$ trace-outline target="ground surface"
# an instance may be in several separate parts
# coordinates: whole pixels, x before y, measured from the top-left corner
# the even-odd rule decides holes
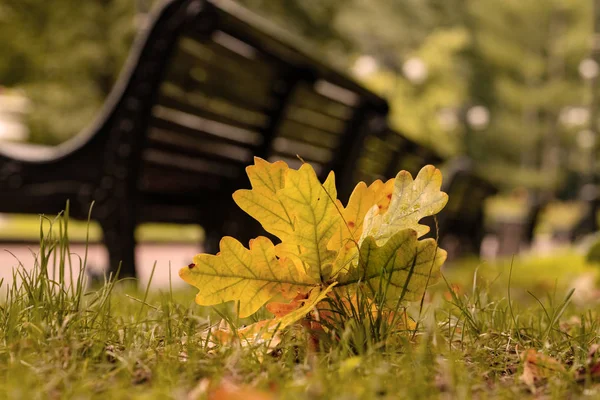
[[[181,267],[190,263],[193,256],[201,250],[200,245],[176,243],[166,244],[151,243],[139,245],[136,254],[138,265],[138,275],[140,287],[145,287],[149,279],[155,263],[156,267],[151,286],[156,289],[164,289],[169,287],[169,270],[171,277],[171,282],[175,288],[180,288],[186,284],[178,278],[177,272]],[[9,281],[12,277],[13,268],[22,263],[26,269],[32,269],[34,262],[34,254],[37,250],[35,245],[9,244],[0,244],[0,278]],[[99,244],[88,245],[88,267],[99,274],[108,265],[108,257],[105,247]],[[70,245],[71,252],[84,257],[86,245]]]
[[[204,309],[193,302],[195,291],[181,282],[175,273],[198,251],[196,245],[141,244],[138,254],[141,284],[109,283],[88,287],[74,275],[72,286],[69,267],[60,254],[66,243],[61,240],[53,251],[45,247],[36,265],[32,254],[41,251],[37,246],[10,246],[10,252],[0,251],[0,294],[0,398],[55,399],[69,398],[84,399],[278,399],[533,398],[600,398],[600,296],[598,267],[586,263],[583,256],[569,249],[547,250],[545,254],[491,262],[464,260],[445,266],[445,278],[430,289],[422,304],[406,304],[410,323],[376,327],[366,319],[346,318],[328,331],[307,329],[307,324],[282,331],[274,340],[248,344],[223,334],[233,327],[240,327],[270,315],[264,311],[247,320],[237,320],[230,305]],[[106,262],[103,248],[93,245],[88,250],[88,268],[97,268]],[[72,244],[69,251],[83,258],[85,247]],[[156,266],[150,289],[145,288],[156,260]],[[20,259],[16,283],[11,279]]]

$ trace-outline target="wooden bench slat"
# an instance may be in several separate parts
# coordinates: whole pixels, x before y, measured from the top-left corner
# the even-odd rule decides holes
[[[217,192],[224,182],[224,178],[213,174],[204,174],[189,170],[183,170],[167,166],[166,168],[162,165],[147,163],[142,164],[142,165],[142,171],[139,183],[140,190],[144,195],[151,192],[164,194],[181,193],[204,190],[210,192],[214,191]]]
[[[316,146],[328,149],[333,149],[337,147],[341,139],[341,136],[337,135],[310,127],[304,126],[297,122],[289,120],[284,120],[280,127],[280,137],[284,137]]]
[[[267,76],[261,77],[260,69],[268,69],[269,65],[261,64],[252,67],[236,61],[215,59],[210,55],[212,51],[211,47],[206,47],[207,57],[210,63],[205,59],[194,59],[190,54],[180,50],[175,55],[170,67],[165,76],[165,82],[169,82],[180,87],[184,93],[199,91],[212,92],[208,94],[220,93],[222,96],[229,97],[236,102],[247,105],[251,108],[272,108],[271,89],[273,82],[277,80],[280,74],[275,75],[271,72],[267,72]],[[244,96],[252,93],[252,97]]]
[[[265,112],[246,109],[223,99],[212,97],[200,92],[188,93],[175,86],[167,82],[161,88],[159,98],[159,102],[164,97],[186,104],[192,108],[209,113],[222,116],[231,120],[238,121],[243,124],[263,127],[267,125],[269,117]],[[194,113],[190,108],[190,113]]]
[[[264,94],[272,82],[278,78],[279,74],[267,73],[261,73],[261,70],[256,67],[250,68],[244,64],[232,66],[225,60],[211,60],[210,62],[203,60],[197,60],[185,53],[180,53],[175,56],[173,65],[166,73],[165,80],[185,84],[189,83],[193,80],[198,82],[211,81],[218,79],[224,82],[239,86],[240,85],[247,86],[249,90],[255,91],[259,94]]]
[[[168,109],[164,107],[157,106],[154,110],[151,126],[160,128],[167,131],[186,133],[193,135],[206,135],[215,138],[219,138],[232,144],[238,143],[249,147],[258,146],[263,140],[259,132],[239,128],[172,109]]]
[[[314,90],[314,84],[309,86],[305,84],[297,88],[291,101],[301,107],[305,108],[325,114],[331,117],[347,121],[351,118],[354,108],[337,102],[333,102],[328,98],[319,93]]]
[[[273,149],[276,153],[289,155],[291,156],[298,155],[304,159],[314,161],[325,164],[331,161],[333,154],[331,150],[322,148],[298,141],[282,137],[277,137],[273,143]]]
[[[292,106],[286,110],[285,117],[288,119],[303,125],[318,129],[327,132],[335,134],[342,134],[348,122],[346,121],[335,120],[317,112],[304,108]]]
[[[292,129],[292,127],[296,129],[309,131],[313,132],[317,132],[322,135],[326,135],[330,137],[338,137],[342,136],[346,129],[342,129],[335,131],[326,129],[319,125],[303,119],[299,118],[288,118],[286,117],[283,122],[287,124],[288,129]],[[343,128],[345,128],[349,125],[347,125]]]
[[[270,80],[278,74],[278,67],[284,63],[275,64],[273,58],[265,59],[261,52],[255,49],[255,57],[247,57],[223,45],[214,41],[214,37],[207,39],[203,37],[198,39],[192,34],[183,36],[177,48],[183,53],[202,62],[219,65],[223,65],[223,68],[233,70],[244,69],[246,74],[251,73],[261,80]]]
[[[214,140],[199,140],[188,135],[171,132],[158,129],[152,129],[149,134],[149,139],[148,148],[168,149],[174,152],[180,152],[181,154],[193,157],[220,160],[227,160],[239,163],[244,166],[252,161],[252,151],[246,148]]]
[[[250,113],[245,116],[242,112],[234,113],[219,113],[214,110],[206,110],[207,107],[197,106],[189,102],[186,97],[180,99],[171,97],[167,95],[160,95],[157,100],[156,104],[164,107],[170,109],[178,110],[195,116],[228,125],[247,130],[259,130],[266,127],[268,120],[266,116],[259,115],[263,117],[259,119],[257,113]]]
[[[267,114],[275,108],[276,104],[274,97],[254,97],[252,91],[243,91],[241,86],[236,87],[230,86],[225,82],[201,82],[191,78],[184,82],[169,80],[165,82],[171,85],[176,86],[179,90],[187,95],[201,94],[222,100],[247,110]]]
[[[208,175],[212,174],[229,179],[236,179],[240,174],[240,169],[233,165],[181,155],[180,153],[175,153],[153,149],[148,149],[143,155],[144,162],[162,166],[175,168],[185,171],[191,171]]]

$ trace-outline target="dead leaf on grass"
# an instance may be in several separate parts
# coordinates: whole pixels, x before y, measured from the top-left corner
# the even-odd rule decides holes
[[[240,386],[230,381],[224,380],[212,391],[210,391],[208,398],[210,400],[274,400],[275,398],[274,394],[256,389],[249,386]]]
[[[591,344],[586,362],[586,365],[578,369],[576,373],[575,378],[578,382],[583,382],[588,377],[594,381],[600,381],[600,344]]]
[[[452,283],[446,292],[444,292],[444,298],[448,301],[452,301],[454,297],[455,296],[459,296],[463,294],[464,290],[462,286],[456,283]]]
[[[528,349],[521,354],[521,358],[523,365],[523,372],[519,379],[526,384],[532,393],[536,393],[536,387],[549,377],[558,373],[565,371],[564,366],[557,360],[549,356],[543,354],[534,349]]]
[[[207,378],[202,378],[193,389],[188,392],[187,396],[187,400],[198,400],[202,399],[215,400],[274,400],[275,396],[273,392],[262,391],[247,385],[241,385],[236,383],[228,377],[218,382],[214,382]]]

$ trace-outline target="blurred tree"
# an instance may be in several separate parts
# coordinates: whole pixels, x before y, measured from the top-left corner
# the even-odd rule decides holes
[[[147,11],[160,0],[90,0],[83,2],[74,2],[70,0],[55,0],[51,2],[40,0],[2,0],[0,4],[0,86],[21,87],[33,103],[29,123],[32,142],[53,144],[66,140],[91,122],[116,79],[126,57],[135,32],[135,11]],[[328,55],[331,61],[340,64],[340,58],[346,52],[350,42],[341,37],[331,23],[344,4],[337,0],[275,2],[263,0],[238,0],[244,5],[305,39]]]
[[[81,3],[68,0],[41,1],[37,0],[5,0],[0,3],[0,46],[0,86],[20,86],[33,103],[29,122],[33,141],[44,143],[57,143],[70,137],[91,121],[111,88],[127,55],[134,31],[134,3],[129,0],[89,0]]]
[[[561,161],[566,163],[570,150],[574,149],[575,133],[585,125],[583,118],[566,125],[561,123],[570,107],[584,105],[585,84],[578,72],[579,64],[586,57],[591,31],[591,3],[585,0],[489,0],[485,2],[468,1],[465,24],[471,31],[472,45],[467,54],[473,69],[473,78],[470,83],[471,101],[475,104],[484,104],[490,111],[491,118],[489,128],[468,137],[468,150],[492,176],[501,182],[546,186],[557,180]],[[533,178],[523,182],[526,176]]]
[[[359,54],[366,54],[378,60],[379,69],[364,79],[368,85],[389,97],[392,104],[391,120],[394,126],[410,137],[435,147],[443,153],[465,152],[476,161],[483,172],[498,183],[507,185],[524,184],[530,187],[547,187],[555,185],[559,174],[559,165],[571,159],[574,168],[583,168],[582,153],[575,144],[578,132],[586,125],[580,107],[587,102],[585,84],[578,71],[580,63],[586,56],[591,32],[591,3],[585,0],[464,0],[391,0],[387,2],[375,2],[367,0],[350,0],[336,21],[341,35],[352,40]],[[425,78],[414,79],[408,67],[415,65],[414,59],[425,66]]]
[[[461,25],[464,18],[458,0],[398,0],[374,2],[367,0],[350,0],[336,21],[340,33],[353,41],[356,53],[365,54],[377,60],[379,67],[375,72],[364,77],[366,85],[389,98],[391,105],[391,124],[399,131],[413,139],[435,148],[443,154],[455,154],[460,150],[464,128],[460,123],[459,114],[468,97],[469,67],[462,56],[469,45],[468,31]]]
[[[309,42],[318,56],[322,54],[331,62],[349,67],[357,60],[364,60],[370,72],[362,77],[367,85],[388,97],[392,106],[391,122],[401,132],[446,154],[468,153],[488,176],[501,184],[549,187],[557,180],[560,162],[569,163],[571,169],[581,171],[587,166],[582,148],[586,138],[579,133],[585,125],[581,106],[588,102],[585,84],[578,71],[582,59],[588,54],[591,29],[591,3],[585,0],[288,0],[281,2],[266,0],[236,0],[242,4]],[[73,0],[3,0],[0,4],[0,85],[23,87],[34,104],[30,120],[34,141],[58,142],[75,133],[91,120],[114,82],[128,51],[134,31],[135,7],[147,9],[154,0],[90,0],[74,5]]]
[[[287,0],[283,1],[263,0],[235,0],[249,9],[264,17],[273,23],[288,30],[294,35],[302,39],[308,43],[319,57],[325,57],[328,62],[342,68],[347,67],[347,53],[354,45],[351,39],[341,33],[333,22],[338,18],[343,9],[347,8],[347,3],[342,0]]]

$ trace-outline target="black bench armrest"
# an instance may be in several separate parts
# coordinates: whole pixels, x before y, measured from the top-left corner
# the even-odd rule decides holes
[[[0,143],[0,155],[5,157],[27,162],[42,162],[58,158],[62,152],[59,146],[50,146],[16,143]]]

